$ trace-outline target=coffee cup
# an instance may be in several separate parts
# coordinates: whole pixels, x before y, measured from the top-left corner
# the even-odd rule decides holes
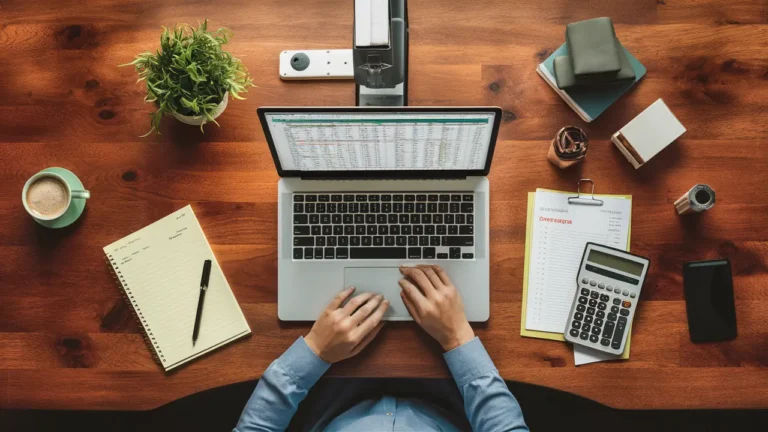
[[[37,221],[43,223],[55,221],[64,216],[73,204],[73,200],[86,200],[90,198],[90,192],[82,189],[73,189],[69,182],[59,173],[46,170],[33,175],[26,183],[22,191],[22,200],[25,210]]]

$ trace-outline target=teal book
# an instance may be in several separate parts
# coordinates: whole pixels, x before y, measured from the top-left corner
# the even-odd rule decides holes
[[[627,49],[623,48],[627,57],[633,68],[635,75],[635,81],[619,82],[587,87],[573,87],[562,90],[557,87],[554,71],[554,59],[559,56],[569,56],[568,45],[564,44],[559,48],[542,63],[537,68],[537,72],[586,123],[594,120],[646,75],[646,69]]]

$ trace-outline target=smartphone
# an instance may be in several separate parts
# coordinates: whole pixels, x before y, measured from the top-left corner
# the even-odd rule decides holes
[[[726,259],[722,260],[701,261],[685,263],[683,271],[685,297],[689,329],[691,340],[695,343],[701,342],[720,341],[734,339],[737,334],[735,306],[730,262]]]

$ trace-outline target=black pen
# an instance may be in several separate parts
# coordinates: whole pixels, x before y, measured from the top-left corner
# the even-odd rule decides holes
[[[193,346],[194,346],[197,339],[198,338],[199,328],[205,297],[205,293],[208,287],[210,274],[211,270],[212,260],[205,260],[200,285],[200,290],[198,303],[192,338]]]

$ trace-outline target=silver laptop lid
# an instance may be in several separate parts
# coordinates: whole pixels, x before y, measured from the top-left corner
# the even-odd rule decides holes
[[[326,178],[457,178],[469,176],[485,176],[489,172],[501,118],[501,108],[495,107],[260,107],[258,114],[279,175],[283,177]]]

